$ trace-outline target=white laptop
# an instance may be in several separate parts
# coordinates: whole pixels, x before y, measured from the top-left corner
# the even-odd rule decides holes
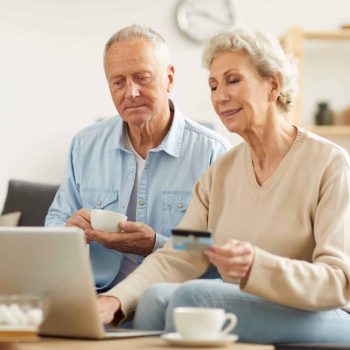
[[[73,228],[16,227],[14,228],[0,228],[0,295],[17,294],[40,294],[49,297],[49,309],[48,314],[40,329],[40,335],[98,339],[117,337],[130,337],[162,334],[158,331],[142,331],[122,329],[106,331],[100,321],[97,310],[96,295],[92,273],[83,231]]]

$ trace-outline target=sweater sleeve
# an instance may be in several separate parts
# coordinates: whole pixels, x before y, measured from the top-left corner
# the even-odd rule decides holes
[[[245,291],[263,297],[271,301],[293,307],[309,310],[320,310],[341,307],[349,310],[350,294],[350,175],[348,157],[339,153],[333,159],[323,174],[319,189],[317,206],[314,214],[313,231],[315,246],[311,262],[292,259],[275,255],[258,248],[256,248],[255,260],[247,283],[241,288]]]
[[[135,310],[138,301],[146,288],[157,282],[175,282],[180,283],[188,280],[197,278],[205,272],[209,265],[209,262],[202,252],[186,251],[180,251],[172,249],[172,240],[169,239],[165,246],[147,257],[139,267],[124,280],[118,284],[113,289],[103,294],[116,297],[120,300],[123,314],[127,316]],[[207,229],[207,198],[206,191],[203,191],[200,183],[197,183],[194,188],[192,200],[186,213],[178,227],[203,230]]]

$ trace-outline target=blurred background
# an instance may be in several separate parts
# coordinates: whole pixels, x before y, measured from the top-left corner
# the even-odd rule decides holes
[[[229,14],[235,25],[268,31],[280,37],[284,36],[290,28],[297,26],[306,31],[320,31],[333,32],[350,23],[350,0],[321,1],[317,0],[234,0],[230,1],[214,0],[24,0],[0,0],[0,154],[1,158],[0,185],[0,208],[7,190],[7,183],[10,178],[57,184],[61,182],[67,158],[70,141],[77,131],[99,119],[113,116],[116,112],[109,93],[103,70],[102,59],[104,44],[113,33],[122,27],[135,23],[152,27],[163,35],[168,44],[176,71],[175,86],[172,97],[185,116],[203,123],[207,123],[228,138],[234,145],[240,142],[239,138],[228,134],[218,120],[211,106],[206,72],[200,64],[202,44],[189,38],[201,32],[201,27],[208,28]],[[302,118],[297,122],[309,128],[314,124],[319,102],[326,102],[332,113],[334,124],[347,124],[347,122],[336,122],[336,113],[346,110],[350,105],[350,35],[344,41],[325,36],[306,45],[302,61],[304,66],[302,96]],[[326,136],[350,150],[350,134],[347,126],[326,131]],[[179,5],[184,16],[187,10],[194,22],[186,32],[180,30],[177,20]]]

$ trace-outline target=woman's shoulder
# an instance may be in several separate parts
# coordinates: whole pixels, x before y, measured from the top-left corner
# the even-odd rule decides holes
[[[315,157],[320,160],[329,158],[334,159],[338,159],[350,166],[350,160],[348,151],[338,144],[332,141],[303,128],[298,128],[298,133],[303,136],[304,143],[303,152]]]
[[[249,151],[246,142],[242,142],[230,150],[219,156],[209,168],[203,173],[198,182],[200,186],[207,189],[207,191],[215,184],[223,184],[227,176],[240,176],[244,168],[245,151]]]
[[[209,169],[211,173],[219,173],[227,171],[233,167],[238,162],[243,162],[244,160],[244,156],[248,146],[247,146],[246,142],[242,142],[223,154],[218,157]]]

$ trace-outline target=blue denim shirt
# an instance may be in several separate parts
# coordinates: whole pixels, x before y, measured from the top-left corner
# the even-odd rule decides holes
[[[149,151],[139,185],[137,197],[136,220],[146,223],[156,231],[156,240],[155,249],[162,247],[170,236],[171,231],[178,223],[184,214],[191,198],[192,187],[201,174],[213,163],[216,158],[232,146],[220,135],[186,118],[175,108],[172,125],[162,143],[156,148]],[[79,132],[74,138],[71,144],[67,169],[62,183],[50,208],[45,222],[45,226],[62,226],[74,212],[82,208],[98,208],[120,212],[125,214],[135,181],[136,165],[135,155],[124,145],[126,127],[120,116],[109,119],[92,125]],[[104,291],[111,288],[127,274],[120,271],[124,254],[105,248],[96,242],[90,242],[90,254],[97,290]],[[142,262],[142,257],[138,257],[137,263]]]

